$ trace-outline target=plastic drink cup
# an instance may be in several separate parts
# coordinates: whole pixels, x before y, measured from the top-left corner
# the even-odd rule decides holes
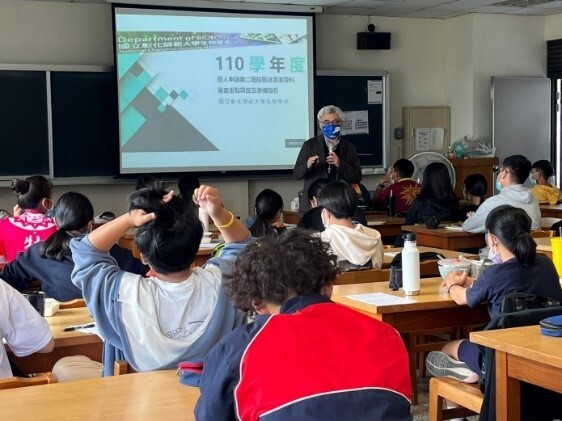
[[[559,277],[562,277],[562,237],[553,237],[551,239],[552,259],[556,268]]]

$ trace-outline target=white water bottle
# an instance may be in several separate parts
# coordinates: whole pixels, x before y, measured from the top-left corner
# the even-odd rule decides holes
[[[291,211],[295,212],[299,211],[299,199],[300,198],[296,197],[291,201]]]
[[[402,276],[403,290],[406,295],[418,295],[420,291],[420,270],[419,251],[416,244],[415,233],[407,233],[402,253]]]

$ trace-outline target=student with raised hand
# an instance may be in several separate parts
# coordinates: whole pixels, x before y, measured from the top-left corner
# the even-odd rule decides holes
[[[528,177],[531,169],[531,163],[527,158],[521,155],[513,155],[504,159],[501,169],[496,178],[496,187],[499,191],[499,193],[489,198],[483,203],[479,207],[476,212],[472,213],[462,224],[462,230],[475,233],[482,233],[486,232],[485,226],[486,218],[491,211],[501,205],[508,205],[525,210],[531,219],[531,229],[538,230],[541,228],[541,214],[538,202],[531,192],[523,184]]]
[[[40,353],[47,353],[52,351],[54,347],[54,341],[48,323],[24,297],[10,286],[0,280],[0,338],[4,339],[12,352],[19,357],[27,356],[37,352]],[[14,376],[13,375],[5,348],[4,344],[0,343],[0,378],[6,378]]]
[[[321,190],[318,200],[318,204],[322,209],[321,216],[325,230],[319,234],[323,241],[329,244],[332,251],[338,258],[338,264],[342,270],[351,270],[365,268],[380,268],[382,264],[383,254],[381,235],[378,231],[360,224],[354,224],[352,218],[357,208],[357,196],[352,188],[347,183],[339,181],[330,183]]]
[[[249,227],[252,236],[256,237],[276,235],[284,231],[286,228],[283,223],[283,201],[281,196],[276,192],[270,189],[265,189],[257,195],[255,202],[255,217]]]
[[[560,189],[550,184],[549,179],[554,175],[554,170],[551,163],[546,160],[539,160],[532,165],[531,173],[530,177],[531,181],[534,185],[531,192],[540,203],[548,203],[552,206],[562,200],[562,193]]]
[[[114,360],[124,359],[137,371],[143,371],[176,368],[180,361],[202,361],[214,344],[223,336],[245,322],[245,314],[237,311],[223,290],[223,274],[229,272],[230,266],[250,238],[249,232],[233,214],[222,207],[220,195],[215,188],[203,185],[193,193],[197,203],[207,211],[227,243],[219,258],[211,258],[204,268],[192,267],[203,233],[202,225],[188,209],[185,201],[161,190],[154,191],[147,189],[134,192],[130,197],[130,211],[98,228],[81,239],[72,239],[71,245],[75,266],[71,281],[81,290],[104,343],[103,375],[112,375]],[[126,272],[118,267],[107,251],[132,227],[139,227],[134,242],[155,276],[148,278]],[[58,369],[64,370],[69,366],[60,360],[53,370],[60,378]]]
[[[201,396],[195,408],[196,420],[252,420],[262,419],[290,420],[410,420],[410,383],[408,355],[400,335],[391,326],[330,301],[334,281],[337,274],[336,258],[330,251],[329,246],[318,237],[310,236],[309,232],[296,228],[275,237],[265,237],[248,246],[235,262],[228,290],[238,308],[255,311],[257,315],[253,323],[240,327],[220,341],[206,358],[200,383]]]
[[[54,221],[46,215],[53,205],[52,196],[52,183],[42,176],[32,176],[22,180],[13,180],[11,189],[17,193],[17,203],[14,209],[14,216],[0,221],[0,254],[4,261],[12,261],[18,253],[24,251],[33,244],[46,239],[57,230]]]
[[[562,301],[562,294],[557,273],[552,261],[543,254],[536,254],[536,244],[530,234],[532,220],[524,210],[507,205],[502,205],[491,211],[487,217],[485,227],[487,231],[486,238],[492,254],[492,259],[498,263],[491,266],[481,273],[476,281],[464,272],[450,272],[443,282],[451,297],[457,304],[475,307],[483,303],[488,303],[488,310],[491,320],[500,314],[503,300],[510,292],[518,292],[534,294]],[[439,377],[452,377],[468,383],[476,382],[481,374],[482,367],[479,347],[467,340],[457,340],[446,344],[442,351],[435,351],[428,354],[426,365],[430,373]]]
[[[67,301],[82,297],[82,292],[71,281],[71,275],[74,265],[70,248],[71,238],[83,236],[89,232],[94,215],[94,209],[88,198],[81,193],[73,192],[67,192],[58,199],[53,208],[54,212],[54,221],[59,229],[42,242],[35,243],[24,252],[19,254],[15,260],[6,265],[0,274],[1,278],[19,291],[29,289],[35,280],[41,281],[41,289],[50,297],[60,301]],[[115,245],[109,250],[120,268],[133,273],[144,274],[148,271],[148,267],[135,258],[130,251]]]
[[[204,209],[196,205],[193,199],[193,195],[195,190],[200,187],[200,182],[198,177],[190,173],[186,173],[181,176],[178,181],[178,187],[180,195],[188,204],[188,209],[197,215],[203,226],[205,232],[209,232],[209,217]]]

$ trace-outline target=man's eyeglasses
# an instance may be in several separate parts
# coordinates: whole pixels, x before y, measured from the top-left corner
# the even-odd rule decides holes
[[[334,120],[330,121],[323,121],[322,120],[321,125],[325,126],[326,125],[340,125],[341,123],[341,121],[339,120]]]

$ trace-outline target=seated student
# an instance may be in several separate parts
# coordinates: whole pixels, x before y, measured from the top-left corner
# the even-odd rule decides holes
[[[337,274],[336,257],[330,253],[328,245],[297,228],[279,236],[259,239],[242,253],[235,263],[228,288],[236,306],[244,310],[254,310],[257,314],[254,322],[238,329],[223,338],[207,356],[199,386],[202,394],[195,408],[196,420],[244,420],[271,419],[394,420],[410,420],[410,383],[408,357],[403,341],[395,329],[384,323],[330,301],[333,283]]]
[[[381,236],[379,232],[360,224],[354,225],[351,218],[355,214],[357,206],[357,196],[353,190],[347,183],[340,181],[330,183],[321,190],[318,200],[318,204],[322,209],[321,215],[325,230],[319,234],[322,240],[329,244],[332,251],[338,258],[338,265],[344,270],[367,268],[381,268],[383,254]]]
[[[22,295],[0,279],[0,338],[5,339],[7,344],[15,355],[19,357],[27,356],[36,352],[43,353],[47,353],[52,351],[54,347],[54,341],[48,324]],[[13,375],[5,348],[4,344],[0,343],[0,378],[5,378],[12,377]]]
[[[283,223],[283,201],[280,195],[276,192],[270,189],[265,189],[257,195],[255,202],[255,218],[250,217],[245,221],[253,237],[257,237],[273,235],[276,235],[285,230],[286,228]]]
[[[94,214],[93,206],[87,197],[78,192],[69,192],[64,194],[59,198],[54,207],[54,220],[59,229],[43,242],[35,243],[24,252],[19,254],[17,258],[4,267],[0,275],[6,282],[18,290],[23,291],[30,288],[34,280],[41,280],[41,289],[50,297],[60,301],[66,301],[82,297],[82,292],[71,281],[71,275],[74,265],[70,248],[70,240],[75,237],[80,237],[89,232]],[[116,260],[120,268],[129,272],[140,274],[145,274],[149,268],[134,257],[130,251],[115,245],[111,248],[110,253]]]
[[[553,176],[554,172],[552,165],[548,160],[539,160],[532,165],[531,174],[531,182],[535,184],[531,190],[531,192],[540,203],[548,203],[552,206],[562,200],[562,193],[560,189],[550,184],[549,179]]]
[[[481,273],[476,281],[464,272],[449,272],[444,282],[452,299],[458,304],[468,304],[471,308],[487,302],[489,314],[492,319],[500,314],[501,305],[505,297],[511,292],[521,292],[535,294],[558,300],[562,300],[562,294],[557,273],[552,261],[544,255],[536,253],[536,244],[530,235],[531,219],[524,210],[507,205],[501,205],[488,214],[485,225],[487,242],[497,264],[491,266]],[[450,377],[469,383],[476,382],[481,374],[482,369],[479,348],[467,340],[456,340],[445,345],[442,352],[432,352],[427,356],[426,364],[429,372],[435,376]]]
[[[310,208],[302,217],[298,224],[298,227],[312,230],[320,232],[324,230],[324,226],[322,222],[321,214],[322,210],[318,205],[318,196],[323,187],[329,184],[329,180],[325,178],[319,178],[310,185],[307,192],[308,199],[310,204]]]
[[[497,207],[503,205],[508,205],[520,208],[526,211],[531,219],[531,229],[536,230],[541,229],[541,214],[538,202],[530,191],[521,184],[527,179],[531,168],[531,164],[529,160],[521,155],[513,155],[504,159],[501,170],[497,175],[496,184],[499,194],[490,197],[472,214],[462,223],[462,230],[475,233],[482,233],[486,232],[485,225],[486,218],[491,211]]]
[[[204,268],[191,267],[199,247],[203,232],[201,224],[187,208],[185,201],[168,193],[164,198],[164,191],[140,190],[130,196],[130,211],[98,228],[81,239],[72,239],[71,246],[75,266],[71,281],[81,289],[89,310],[96,322],[100,335],[104,340],[103,375],[112,375],[114,360],[124,359],[137,371],[143,371],[176,368],[180,360],[201,361],[220,338],[245,322],[245,315],[235,309],[223,290],[222,276],[246,244],[230,244],[244,242],[250,238],[249,232],[233,214],[222,207],[219,192],[211,187],[203,185],[195,191],[194,196],[200,206],[205,208],[227,243],[219,258],[210,259]],[[148,278],[121,271],[108,251],[130,227],[138,227],[135,244],[155,275]],[[58,376],[62,372],[71,379],[74,375],[62,358],[52,371]]]
[[[392,166],[388,168],[387,172],[377,185],[377,188],[373,196],[373,205],[375,209],[384,210],[387,208],[388,199],[391,195],[396,198],[396,202],[395,207],[397,215],[405,215],[416,196],[420,186],[411,178],[414,172],[414,165],[407,159],[398,159]]]
[[[322,208],[318,206],[318,197],[321,189],[329,183],[329,180],[322,178],[314,181],[310,186],[308,190],[308,196],[311,207],[302,217],[297,226],[303,228],[320,232],[324,231],[325,228],[323,224],[321,214]],[[367,221],[363,212],[358,207],[352,218],[352,222],[358,224],[367,225]],[[361,199],[358,194],[358,204]],[[358,187],[363,185],[355,184]]]
[[[470,205],[461,208],[459,212],[460,218],[458,218],[463,220],[469,217],[469,215],[476,211],[480,205],[484,202],[487,189],[487,179],[481,174],[470,174],[465,178],[463,186],[463,193],[464,199],[470,202]]]
[[[193,198],[194,190],[200,187],[200,183],[199,178],[192,174],[186,173],[179,178],[178,185],[179,192],[181,197],[185,200],[188,205],[189,210],[193,212],[199,219],[203,225],[204,231],[207,232],[209,231],[209,217],[203,209],[195,205]]]
[[[0,221],[0,256],[4,256],[4,261],[12,261],[18,253],[23,251],[35,243],[44,240],[57,230],[54,221],[45,214],[52,206],[52,185],[44,176],[34,176],[21,180],[14,180],[10,189],[17,193],[17,204],[14,209],[14,216]]]

